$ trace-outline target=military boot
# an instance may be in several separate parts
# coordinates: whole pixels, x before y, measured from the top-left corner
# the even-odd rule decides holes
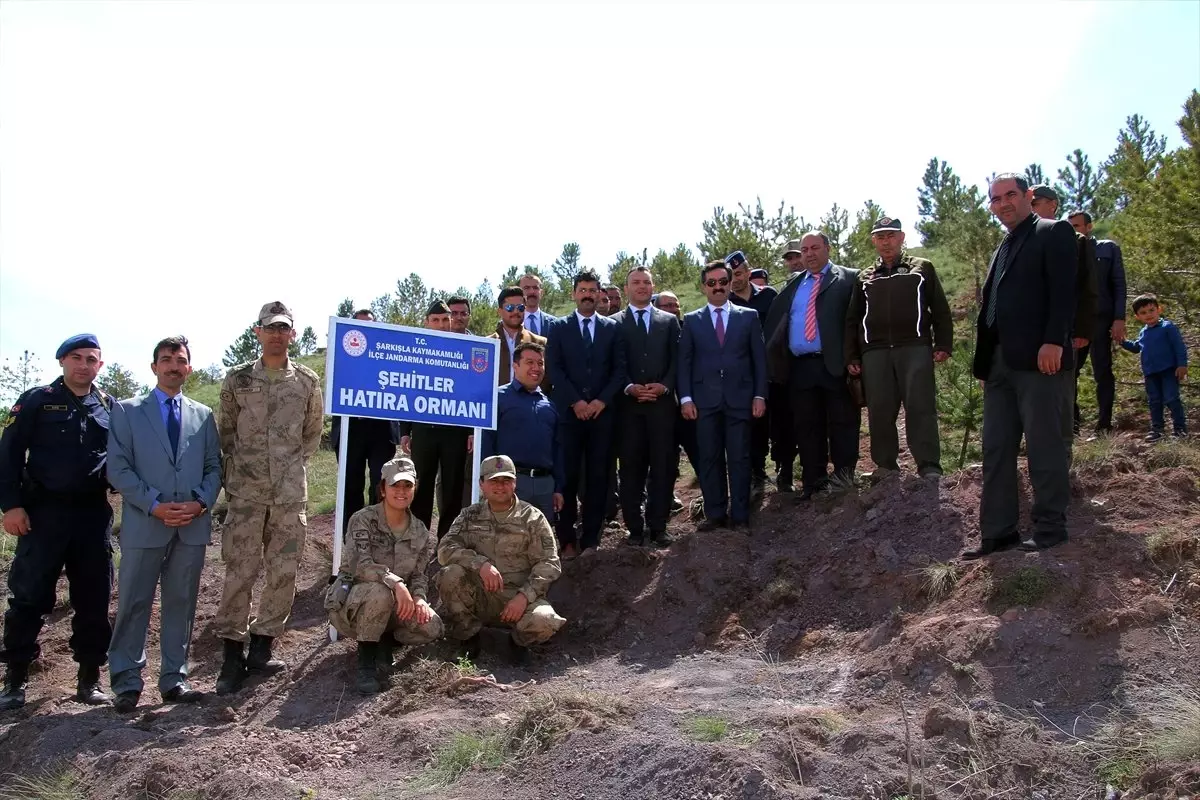
[[[247,676],[242,642],[234,640],[224,639],[224,659],[216,683],[215,690],[218,695],[225,695],[235,693],[240,689]]]
[[[112,702],[112,698],[100,689],[100,669],[98,665],[81,663],[78,670],[76,700],[82,703],[90,705],[105,705]]]
[[[4,684],[4,691],[0,698],[0,711],[11,710],[23,707],[26,701],[25,694],[27,682],[29,665],[21,663],[8,664]]]
[[[281,660],[272,658],[273,637],[251,634],[248,654],[246,658],[246,667],[248,671],[256,673],[274,674],[284,669],[287,665]]]
[[[382,689],[377,673],[377,664],[379,644],[377,642],[359,641],[357,645],[357,673],[356,688],[359,693],[369,695],[379,693]]]

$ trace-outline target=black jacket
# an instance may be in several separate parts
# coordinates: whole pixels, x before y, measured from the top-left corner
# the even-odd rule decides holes
[[[637,324],[637,309],[628,306],[611,318],[617,322],[623,335],[618,345],[624,349],[628,384],[661,383],[669,390],[652,403],[640,403],[624,393],[625,385],[619,389],[623,412],[646,413],[653,410],[666,409],[673,414],[677,406],[676,390],[678,349],[681,330],[679,320],[673,315],[649,306],[647,310],[651,316],[649,333]]]

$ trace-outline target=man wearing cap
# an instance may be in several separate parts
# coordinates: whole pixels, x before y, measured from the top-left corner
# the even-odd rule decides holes
[[[100,669],[106,663],[111,634],[108,612],[113,576],[111,533],[113,512],[107,498],[106,459],[111,400],[93,384],[103,364],[98,339],[90,333],[69,337],[55,353],[64,374],[49,384],[24,391],[11,410],[0,439],[0,505],[4,532],[18,538],[7,582],[10,605],[4,616],[3,650],[0,656],[7,666],[0,711],[23,707],[29,666],[40,654],[38,636],[45,620],[54,608],[58,577],[65,569],[73,614],[70,646],[78,665],[76,700],[93,705],[108,703],[111,698],[100,690]]]
[[[224,660],[215,688],[219,695],[239,690],[248,671],[270,674],[285,668],[285,663],[272,657],[273,640],[284,632],[294,597],[296,576],[306,540],[307,462],[320,446],[323,423],[322,392],[318,375],[309,368],[290,361],[287,348],[296,337],[292,312],[280,301],[264,304],[254,331],[263,349],[260,359],[231,368],[222,384],[217,422],[224,465],[224,487],[230,503],[222,534],[222,559],[226,567],[223,593],[216,620],[217,633],[224,640]],[[261,571],[266,578],[253,620],[251,616],[252,589]]]
[[[546,641],[566,623],[546,600],[547,589],[561,574],[556,537],[543,513],[515,495],[515,465],[506,455],[488,457],[481,463],[481,501],[465,509],[439,544],[438,559],[443,568],[437,580],[449,637],[464,642],[468,655],[475,656],[479,650],[479,633],[483,626],[497,622],[513,626],[511,637],[512,655],[518,663],[527,662],[529,645]]]
[[[749,282],[753,285],[764,288],[769,286],[769,274],[766,269],[758,268],[750,270],[749,278]]]
[[[725,257],[725,262],[732,270],[732,280],[729,299],[732,304],[753,309],[758,313],[761,327],[765,328],[771,305],[778,293],[770,286],[763,288],[750,282],[751,268],[742,250],[736,250]],[[768,412],[751,422],[751,452],[752,488],[755,493],[761,493],[767,480],[766,461],[770,448],[770,410],[768,405]]]
[[[869,477],[876,481],[898,471],[899,443],[896,424],[900,407],[904,407],[907,443],[921,477],[936,481],[942,474],[935,384],[933,366],[951,357],[953,346],[953,324],[950,308],[932,262],[904,253],[905,236],[900,220],[885,216],[876,222],[870,236],[879,256],[874,264],[858,273],[846,317],[844,346],[847,369],[851,375],[861,375],[867,403],[872,459],[878,469]]]
[[[546,337],[547,326],[557,318],[540,309],[540,302],[543,290],[541,278],[535,274],[525,274],[518,280],[518,285],[522,292],[525,306],[523,326],[533,334]]]
[[[427,602],[427,568],[434,558],[436,540],[425,525],[410,512],[417,478],[412,460],[398,457],[382,466],[382,501],[356,513],[351,520],[338,574],[325,593],[325,605],[332,626],[344,636],[356,640],[358,660],[357,690],[366,695],[381,691],[378,669],[392,666],[392,641],[419,647],[443,636],[443,622]]]
[[[1077,233],[1085,237],[1095,249],[1094,276],[1097,293],[1096,310],[1089,344],[1079,351],[1076,361],[1076,374],[1080,371],[1085,360],[1091,355],[1093,373],[1097,388],[1098,417],[1095,430],[1098,435],[1110,433],[1112,412],[1115,395],[1115,379],[1112,368],[1112,351],[1114,344],[1125,340],[1127,295],[1125,269],[1120,248],[1113,240],[1096,240],[1092,235],[1093,225],[1091,216],[1087,211],[1075,210],[1068,213],[1068,219]],[[1081,425],[1080,412],[1076,404],[1074,415],[1074,424],[1077,431]]]

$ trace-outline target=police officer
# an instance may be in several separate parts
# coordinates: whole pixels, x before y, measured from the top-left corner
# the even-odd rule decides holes
[[[76,698],[81,702],[97,706],[112,700],[99,689],[100,669],[106,663],[111,634],[108,612],[113,576],[111,536],[112,511],[107,499],[106,458],[110,399],[93,385],[103,364],[99,342],[93,334],[80,334],[65,341],[55,353],[64,374],[49,385],[25,391],[12,409],[0,442],[0,502],[5,533],[19,537],[8,580],[9,607],[5,615],[2,657],[7,669],[0,710],[23,707],[29,666],[39,655],[38,635],[55,602],[57,581],[64,568],[68,579],[70,603],[74,611],[70,646],[79,665]]]
[[[501,623],[513,626],[511,637],[513,661],[527,663],[528,646],[551,638],[566,622],[545,599],[548,587],[562,574],[555,534],[541,511],[515,496],[516,469],[510,457],[499,455],[484,459],[481,465],[481,501],[463,510],[439,545],[438,559],[443,568],[436,578],[450,637],[464,642],[468,655],[478,655],[479,633],[485,624]]]
[[[388,632],[391,640],[409,645],[422,645],[441,638],[444,624],[426,600],[427,578],[425,570],[434,558],[436,540],[424,523],[410,512],[417,480],[415,467],[409,458],[397,458],[383,465],[380,494],[384,500],[352,515],[338,576],[326,593],[325,605],[332,625],[343,635],[358,640],[357,690],[364,694],[376,694],[381,688],[376,666],[391,667],[391,641],[381,641]]]

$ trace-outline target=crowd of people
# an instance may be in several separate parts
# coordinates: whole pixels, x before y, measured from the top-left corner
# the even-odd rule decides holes
[[[870,232],[879,258],[862,271],[831,263],[829,238],[815,231],[787,243],[780,255],[790,274],[777,290],[740,250],[700,268],[705,305],[687,313],[644,265],[630,268],[620,288],[583,269],[571,281],[575,310],[559,319],[541,309],[541,280],[532,274],[498,293],[496,332],[501,355],[496,426],[475,442],[470,428],[358,418],[334,419],[347,430],[343,557],[323,599],[333,627],[357,643],[357,689],[378,693],[395,644],[420,645],[448,636],[475,654],[483,626],[510,626],[511,655],[520,662],[567,623],[545,599],[566,561],[594,549],[620,514],[629,547],[667,548],[682,450],[698,477],[704,511],[697,529],[751,533],[752,515],[773,461],[775,488],[802,503],[855,485],[862,409],[867,408],[873,483],[900,472],[899,412],[904,409],[907,444],[919,478],[936,485],[942,474],[934,371],[955,352],[952,310],[932,262],[907,254],[901,221],[883,216]],[[287,356],[296,325],[284,303],[264,304],[255,329],[263,355],[227,372],[215,413],[181,393],[192,367],[188,339],[168,336],[153,347],[154,390],[115,404],[94,386],[103,358],[95,335],[72,336],[57,351],[63,377],[21,395],[0,438],[0,504],[5,532],[18,538],[0,656],[7,666],[0,710],[21,708],[40,632],[64,569],[69,580],[78,701],[130,712],[139,704],[153,597],[161,586],[159,692],[164,702],[196,702],[205,694],[188,682],[188,655],[213,508],[222,487],[229,501],[220,541],[225,574],[216,628],[224,649],[215,692],[234,694],[250,675],[286,669],[272,648],[289,620],[306,534],[307,462],[320,445],[324,417],[319,376]],[[1175,436],[1187,434],[1179,388],[1188,368],[1184,341],[1152,295],[1138,296],[1131,309],[1144,327],[1134,342],[1125,338],[1126,287],[1119,247],[1091,237],[1091,218],[1079,211],[1058,222],[1057,195],[1014,174],[1002,174],[989,184],[990,209],[1007,231],[991,260],[979,305],[973,371],[984,387],[981,543],[961,554],[969,560],[1012,548],[1035,552],[1066,542],[1071,446],[1081,424],[1076,399],[1079,368],[1091,353],[1100,405],[1096,436],[1112,428],[1114,345],[1140,354],[1151,413],[1151,441],[1165,436],[1164,409],[1170,410]],[[470,300],[453,296],[428,308],[426,328],[467,334]],[[118,605],[111,624],[108,613],[113,578],[111,489],[123,500]],[[1029,536],[1020,535],[1017,457],[1024,438],[1033,493]],[[468,478],[473,457],[480,457],[480,501],[472,504]],[[438,608],[428,598],[428,567],[437,559]],[[114,698],[101,689],[100,671],[107,661]]]

